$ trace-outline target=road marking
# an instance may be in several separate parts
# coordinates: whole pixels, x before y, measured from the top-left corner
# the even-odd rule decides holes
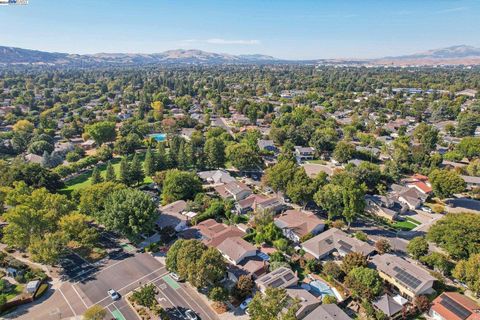
[[[127,320],[123,315],[119,309],[115,306],[115,310],[111,311],[110,311],[112,315],[113,315],[116,320]]]
[[[208,319],[211,319],[210,315],[205,310],[200,303],[199,303],[188,293],[186,289],[182,287],[181,289],[188,295],[195,304],[199,306],[202,311],[204,312],[205,316],[207,316]],[[200,297],[199,299],[201,299]]]
[[[60,288],[58,289],[61,294],[67,303],[69,307],[73,313],[76,318],[77,316],[77,315],[75,311],[74,310],[66,297],[63,293],[61,289]]]
[[[173,289],[176,290],[180,288],[180,286],[175,280],[170,277],[170,275],[165,275],[165,276],[161,278]]]
[[[164,266],[162,266],[154,271],[132,282],[117,290],[115,291],[119,292],[122,291],[126,288],[137,282],[140,282],[140,280],[151,275],[152,274],[164,268]],[[154,280],[159,278],[168,273],[169,272],[165,272],[160,275],[151,280],[152,281],[147,282],[147,284]],[[98,304],[109,298],[108,296],[100,300],[93,304]]]
[[[160,294],[165,297],[176,310],[183,318],[183,315],[179,309],[178,306],[175,305],[166,294],[163,293],[158,287],[155,283],[153,283],[157,289],[159,289],[159,294]]]
[[[72,284],[71,286],[75,292],[79,297],[80,299],[83,303],[88,310],[88,306],[81,295],[79,293],[75,287],[75,284]]]

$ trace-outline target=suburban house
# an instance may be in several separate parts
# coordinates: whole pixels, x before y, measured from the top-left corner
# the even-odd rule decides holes
[[[480,188],[480,177],[462,175],[461,177],[465,182],[468,190],[477,189],[475,188]]]
[[[429,312],[429,316],[436,320],[480,320],[480,305],[471,299],[460,293],[456,292],[444,292],[433,301]]]
[[[375,251],[374,247],[365,242],[349,236],[348,234],[336,228],[332,228],[302,243],[302,248],[308,253],[317,259],[321,259],[335,252],[337,252],[341,257],[351,252],[359,252],[366,256],[370,255]]]
[[[265,292],[266,288],[270,287],[275,288],[287,288],[291,286],[297,285],[299,280],[296,274],[290,269],[286,267],[281,267],[269,273],[262,276],[255,281],[256,285],[261,292]]]
[[[222,254],[226,259],[226,260],[235,265],[239,264],[243,260],[249,257],[256,256],[258,250],[253,245],[243,239],[239,237],[231,237],[226,239],[218,245],[216,247]]]
[[[342,309],[335,304],[322,304],[315,309],[303,319],[305,320],[317,320],[321,319],[322,320],[352,320]]]
[[[403,305],[408,301],[400,296],[393,297],[386,293],[380,297],[372,303],[375,309],[380,310],[384,314],[390,318],[394,317],[400,313],[403,309]]]
[[[251,194],[251,195],[244,199],[239,201],[235,204],[237,211],[240,214],[244,214],[250,211],[254,210],[255,207],[257,203],[265,201],[268,199],[267,197],[259,194]]]
[[[286,237],[296,243],[300,242],[302,238],[308,235],[316,235],[324,230],[325,224],[324,220],[323,220],[318,217],[312,212],[303,211],[295,210],[288,210],[275,218],[274,222],[276,226],[280,228],[285,236]]]
[[[199,223],[190,229],[192,229],[199,233],[203,243],[209,246],[216,247],[228,238],[239,237],[243,237],[246,233],[234,226],[228,226],[224,224],[216,222],[214,219],[209,219]]]
[[[406,260],[398,256],[391,254],[375,255],[371,260],[371,261],[378,271],[380,276],[386,281],[397,288],[401,294],[405,295],[413,299],[416,296],[429,294],[433,292],[433,284],[437,279],[431,276],[429,272],[417,265],[413,264]]]
[[[427,176],[422,175],[418,174],[415,174],[410,177],[402,180],[402,181],[406,186],[417,189],[420,192],[426,195],[432,194],[432,190],[431,185]]]
[[[274,214],[278,214],[279,213],[283,210],[285,206],[283,202],[280,198],[276,197],[271,197],[273,198],[268,198],[262,201],[254,203],[254,210],[259,211],[265,211],[265,210],[269,211]]]
[[[210,171],[203,171],[198,173],[198,176],[204,181],[210,184],[225,184],[230,183],[236,181],[229,173],[223,170],[212,170]]]
[[[370,213],[381,217],[391,221],[397,220],[399,214],[402,214],[406,212],[408,208],[407,205],[396,200],[395,198],[378,195],[365,195],[366,205],[366,210]]]
[[[180,200],[161,207],[159,209],[161,213],[158,218],[156,222],[157,226],[161,229],[166,227],[170,227],[175,229],[175,231],[180,232],[184,230],[188,227],[189,216],[184,214],[183,214],[186,208],[187,204],[184,200]]]
[[[294,300],[298,302],[299,309],[295,313],[296,319],[303,319],[310,313],[318,307],[322,302],[308,291],[301,287],[297,285],[295,286],[291,286],[286,289],[287,294]]]
[[[393,189],[393,195],[397,197],[398,201],[408,206],[409,210],[414,210],[420,208],[425,201],[428,197],[428,195],[419,191],[417,188],[411,187],[407,187],[394,184],[390,187]]]
[[[274,140],[265,140],[259,139],[261,140],[258,140],[257,144],[260,150],[264,150],[272,152],[277,152],[278,150],[273,141]]]
[[[225,199],[232,198],[237,201],[242,200],[248,197],[252,193],[251,189],[241,182],[237,181],[233,181],[226,184],[222,185],[215,186],[214,188],[221,197]]]
[[[313,147],[309,147],[295,146],[294,149],[294,153],[296,158],[298,162],[302,162],[306,160],[313,160],[314,158],[315,150]]]

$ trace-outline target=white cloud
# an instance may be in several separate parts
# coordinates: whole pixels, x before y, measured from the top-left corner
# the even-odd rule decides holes
[[[181,42],[190,43],[201,43],[212,44],[233,45],[260,45],[262,41],[258,40],[245,40],[241,39],[237,40],[233,40],[218,38],[212,38],[203,40],[195,39],[190,39],[184,40]]]

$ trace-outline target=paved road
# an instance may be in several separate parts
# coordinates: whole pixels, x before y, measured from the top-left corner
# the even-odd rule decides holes
[[[115,260],[111,259],[100,267],[94,265],[84,266],[85,273],[64,284],[42,303],[23,309],[4,317],[8,319],[42,320],[47,319],[64,319],[76,316],[81,316],[85,310],[95,304],[101,305],[111,312],[111,318],[130,320],[138,319],[134,311],[130,308],[125,299],[125,295],[142,285],[153,282],[160,290],[160,304],[172,312],[178,310],[183,311],[188,308],[194,310],[202,319],[213,320],[218,319],[211,309],[201,299],[196,291],[185,284],[179,284],[166,277],[168,273],[164,265],[147,253],[126,253],[122,256],[116,256]],[[119,301],[113,301],[108,297],[107,291],[112,288],[119,292],[122,297]]]

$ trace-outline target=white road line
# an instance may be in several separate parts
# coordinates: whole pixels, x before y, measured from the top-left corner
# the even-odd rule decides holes
[[[163,293],[161,289],[154,283],[153,283],[157,289],[158,289],[160,294],[164,296],[177,311],[180,315],[182,315],[181,311],[179,309],[170,299],[167,295]]]
[[[115,291],[119,292],[123,291],[126,288],[146,277],[147,277],[165,267],[161,267],[150,273],[132,282],[117,290]],[[165,272],[151,280],[146,283],[147,284],[169,273],[167,272]],[[100,300],[93,304],[98,304],[109,298],[108,296]],[[112,303],[108,305],[112,305],[114,303]]]
[[[207,318],[210,319],[211,319],[210,315],[206,312],[205,311],[202,306],[199,305],[185,290],[183,290],[192,300],[204,313]],[[197,309],[195,308],[193,308],[191,303],[188,302],[182,295],[178,294],[178,295],[180,298],[180,299],[184,301],[186,305],[193,309]],[[174,291],[176,292],[178,293],[178,291]]]
[[[80,299],[88,310],[89,306],[86,303],[83,298],[79,293],[75,287],[75,284],[72,284],[71,286],[75,292],[79,297]]]
[[[200,307],[200,308],[208,318],[208,319],[212,319],[211,318],[208,312],[205,311],[205,310],[200,303],[197,302],[187,291],[187,290],[180,285],[181,289],[189,296],[194,303]],[[200,296],[199,299],[201,299]]]
[[[58,289],[61,294],[62,295],[64,299],[67,303],[69,307],[73,313],[76,318],[77,316],[77,315],[75,311],[74,310],[66,297],[63,293],[61,289],[60,288]]]

